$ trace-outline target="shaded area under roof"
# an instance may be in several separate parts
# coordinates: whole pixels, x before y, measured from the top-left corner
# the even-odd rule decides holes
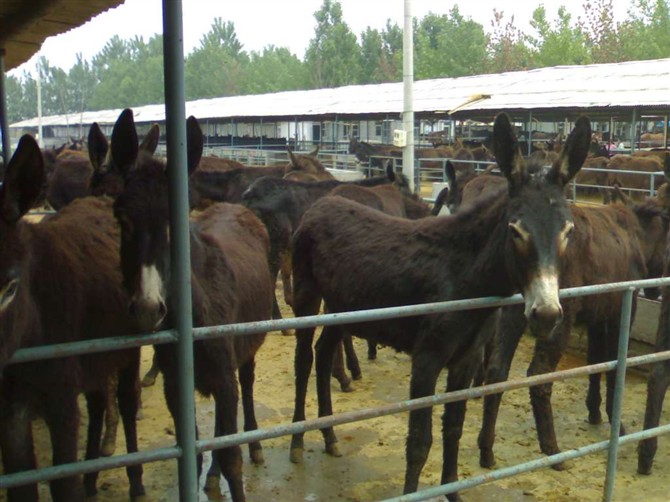
[[[578,66],[561,66],[507,73],[415,81],[414,86],[414,109],[416,118],[452,118],[491,121],[496,113],[503,110],[526,119],[531,111],[536,119],[555,117],[565,118],[586,112],[593,118],[615,116],[629,117],[633,108],[647,113],[670,114],[670,59]],[[400,118],[403,107],[403,83],[387,83],[312,90],[194,100],[186,103],[186,114],[205,119],[257,122],[262,119],[273,121],[324,120],[371,117]],[[136,122],[163,122],[165,118],[164,105],[134,106]],[[113,124],[121,110],[84,112],[80,123]],[[42,125],[62,125],[80,122],[80,114],[43,117]],[[15,123],[11,127],[37,127],[37,118]]]
[[[28,61],[33,55],[39,51],[46,38],[66,32],[83,24],[99,14],[107,10],[123,4],[123,0],[3,0],[0,4],[0,49],[5,49],[5,70],[8,71]]]

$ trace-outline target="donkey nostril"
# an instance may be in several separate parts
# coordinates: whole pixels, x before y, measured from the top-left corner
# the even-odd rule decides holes
[[[128,309],[130,316],[135,317],[137,316],[137,305],[135,301],[133,300],[129,302]]]

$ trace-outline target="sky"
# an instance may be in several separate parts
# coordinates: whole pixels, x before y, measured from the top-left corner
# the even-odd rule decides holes
[[[184,30],[184,49],[185,55],[198,46],[202,36],[210,30],[214,18],[218,17],[234,23],[237,37],[246,51],[261,51],[265,46],[287,47],[302,60],[309,41],[314,35],[315,21],[314,14],[321,6],[324,0],[182,0]],[[75,62],[77,53],[81,53],[85,59],[90,61],[114,35],[127,40],[139,35],[147,40],[153,35],[162,32],[162,0],[125,0],[125,4],[101,14],[87,23],[66,33],[47,39],[39,53],[26,63],[11,71],[9,75],[19,76],[25,71],[33,73],[39,56],[46,56],[51,65],[69,70]],[[454,5],[458,5],[461,14],[483,25],[486,31],[490,29],[494,8],[504,13],[505,19],[514,18],[516,27],[527,31],[532,12],[541,3],[524,0],[503,1],[498,0],[410,0],[412,16],[420,19],[430,12],[437,14],[447,14]],[[344,20],[358,37],[367,27],[383,29],[388,19],[402,27],[404,23],[404,0],[340,0]],[[564,5],[572,15],[574,21],[583,16],[585,0],[544,1],[548,20],[556,19],[559,6]],[[617,20],[624,20],[632,0],[613,0],[614,15]]]

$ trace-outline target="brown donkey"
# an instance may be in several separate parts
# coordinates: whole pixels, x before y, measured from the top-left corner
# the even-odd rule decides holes
[[[393,218],[343,198],[325,198],[315,203],[305,215],[293,238],[294,309],[296,316],[315,315],[322,299],[329,313],[488,296],[506,296],[521,291],[525,301],[525,313],[531,324],[549,332],[563,316],[558,296],[558,274],[573,225],[563,190],[567,182],[578,172],[587,154],[591,133],[589,119],[579,118],[556,164],[547,172],[532,174],[527,170],[508,116],[500,113],[494,124],[494,150],[498,165],[509,181],[509,189],[484,198],[457,215],[413,220]],[[371,338],[412,356],[410,399],[434,395],[439,372],[448,367],[447,391],[455,391],[469,386],[487,340],[480,330],[496,309],[488,308],[347,325],[347,329],[363,338]],[[432,443],[431,408],[410,411],[406,451],[405,493],[417,491],[420,474]],[[326,326],[316,344],[316,364],[319,416],[332,415],[329,383],[333,350],[343,334],[342,326]],[[458,448],[465,415],[465,402],[446,404],[443,419],[443,454],[442,483],[456,481]],[[313,328],[297,330],[295,422],[303,420],[308,377],[311,372]],[[322,430],[328,454],[340,456],[334,429],[330,427]],[[291,446],[291,460],[302,461],[303,434],[294,435]],[[455,492],[448,499],[461,500]]]
[[[129,334],[133,327],[127,312],[128,297],[122,287],[118,262],[120,233],[112,213],[111,200],[104,198],[82,198],[71,203],[58,214],[35,224],[26,223],[23,218],[41,189],[44,175],[41,153],[34,139],[24,135],[7,169],[0,195],[0,326],[3,333],[0,351],[0,446],[6,474],[36,468],[31,430],[29,409],[36,407],[45,420],[51,436],[54,465],[76,462],[79,415],[77,395],[85,391],[89,416],[86,459],[99,457],[101,431],[109,378],[118,372],[118,399],[126,436],[127,452],[137,452],[136,417],[138,402],[139,348],[73,357],[60,358],[4,366],[18,348]],[[79,476],[52,480],[50,485],[52,500],[66,502],[83,500],[84,496]],[[38,499],[37,485],[33,484],[8,489],[9,501],[34,501]],[[127,467],[131,498],[143,495],[142,466]],[[95,495],[97,473],[88,473],[84,478],[87,497]]]
[[[146,331],[169,328],[170,324],[170,262],[168,184],[165,163],[139,150],[132,111],[126,108],[119,117],[112,133],[112,158],[125,177],[124,189],[114,202],[114,213],[121,226],[121,267],[124,285],[131,299],[127,306],[139,329]],[[273,284],[268,267],[269,237],[263,223],[249,210],[237,204],[216,203],[192,219],[190,229],[193,325],[199,327],[271,319]],[[215,435],[237,433],[238,386],[235,371],[239,373],[246,431],[257,428],[253,405],[255,355],[265,338],[265,332],[249,336],[227,337],[198,341],[194,345],[195,387],[204,396],[213,396],[215,403]],[[168,344],[155,346],[158,365],[164,377],[164,392],[170,413],[176,418],[178,396],[177,345]],[[241,448],[237,446],[214,451],[213,456],[227,481],[234,502],[244,501]],[[196,168],[202,152],[202,133],[194,117],[187,121],[189,173]],[[263,463],[260,442],[249,444],[251,458],[256,463]],[[218,472],[211,473],[216,478],[207,482],[218,486]],[[198,455],[198,471],[202,466],[202,456]]]

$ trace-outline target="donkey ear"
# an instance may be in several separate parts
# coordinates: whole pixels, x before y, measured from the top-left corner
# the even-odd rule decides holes
[[[387,177],[392,184],[396,181],[396,177],[391,160],[387,160],[386,163],[386,173]]]
[[[202,156],[204,145],[203,134],[197,120],[194,116],[189,116],[186,123],[187,143],[187,158],[188,174],[191,175],[196,169]]]
[[[445,204],[450,192],[448,185],[440,191],[435,199],[432,210],[431,211],[431,215],[438,216]]]
[[[457,190],[457,184],[456,177],[455,168],[453,164],[450,160],[447,160],[445,164],[445,175],[451,189],[452,190]]]
[[[495,158],[498,165],[503,174],[507,177],[511,191],[524,183],[527,178],[527,174],[526,165],[520,151],[517,139],[514,133],[513,128],[508,116],[504,113],[500,113],[495,119],[493,133],[493,145]]]
[[[289,162],[292,167],[297,167],[298,163],[298,159],[297,159],[291,149],[287,150],[289,159]]]
[[[153,155],[157,148],[159,142],[160,134],[159,124],[153,124],[147,134],[142,141],[139,146],[139,150],[147,152]]]
[[[30,210],[41,191],[44,180],[44,163],[42,154],[38,145],[34,138],[29,135],[24,135],[20,140],[16,149],[6,168],[6,173],[0,193],[0,216],[9,223],[14,224],[26,213]]]
[[[114,126],[111,139],[111,145],[112,159],[125,178],[135,162],[139,153],[138,138],[134,121],[133,113],[131,109],[123,109]]]
[[[575,122],[575,127],[568,137],[558,159],[547,174],[547,179],[552,179],[564,186],[568,182],[572,179],[581,168],[589,152],[592,137],[590,121],[587,117],[582,116]]]
[[[101,130],[97,122],[94,122],[89,129],[88,138],[88,143],[89,159],[95,170],[99,170],[104,163],[106,159],[109,148],[109,145],[107,139]]]
[[[317,146],[307,155],[314,157],[318,155],[319,151],[319,146]]]

